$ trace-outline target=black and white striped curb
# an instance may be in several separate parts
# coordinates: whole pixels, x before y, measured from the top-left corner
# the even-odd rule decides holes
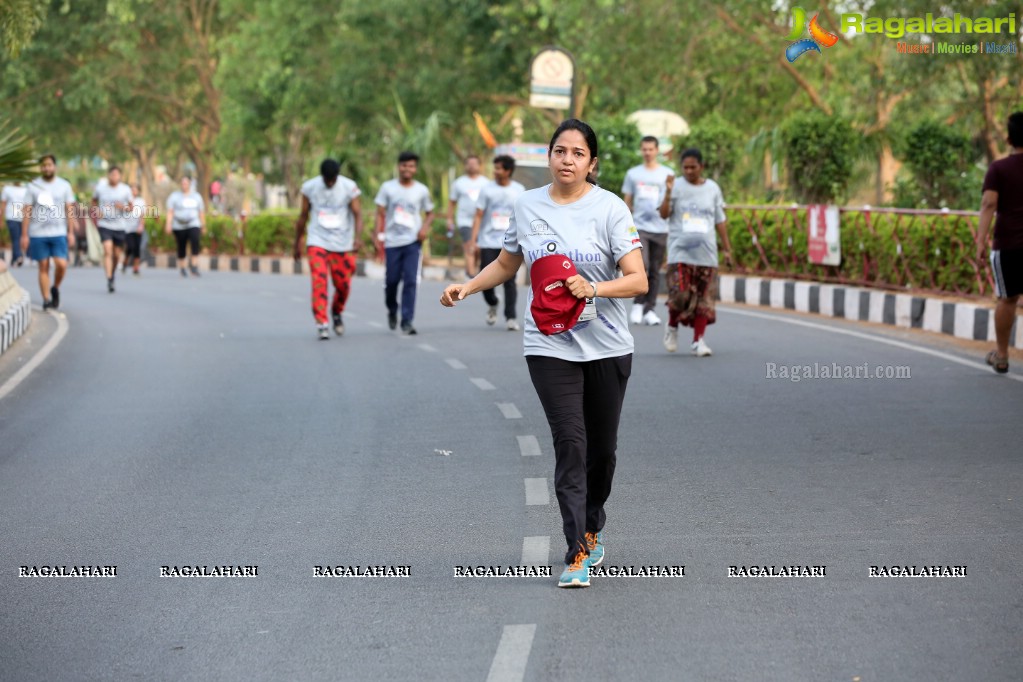
[[[898,327],[919,329],[970,340],[995,341],[993,306],[963,302],[956,302],[938,298],[837,285],[769,278],[739,276],[722,274],[719,279],[719,299],[726,303],[741,303],[822,315],[829,317],[886,324]],[[1018,322],[1014,327],[1010,339],[1010,345],[1023,350],[1023,333]]]
[[[20,295],[13,304],[9,306],[0,319],[0,354],[6,351],[27,329],[31,320],[30,294],[19,286]]]

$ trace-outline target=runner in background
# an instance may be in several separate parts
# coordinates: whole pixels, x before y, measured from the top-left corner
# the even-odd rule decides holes
[[[499,257],[510,222],[515,200],[526,190],[521,184],[511,179],[515,169],[515,160],[509,156],[503,155],[495,158],[493,163],[494,181],[486,184],[479,194],[470,240],[466,244],[468,250],[479,253],[479,268],[484,268]],[[518,332],[521,328],[516,319],[517,287],[514,277],[504,283],[505,309],[506,330]],[[488,308],[486,323],[491,326],[496,323],[499,301],[492,287],[482,292]]]
[[[471,236],[480,192],[490,181],[481,174],[481,163],[478,156],[470,155],[464,161],[465,174],[457,178],[452,185],[447,213],[448,232],[452,232],[457,227],[461,241],[467,276],[472,277],[477,271],[478,260],[475,249],[470,248]]]
[[[677,182],[673,175],[666,179],[666,193],[660,208],[660,215],[669,220],[667,284],[668,294],[669,323],[665,330],[664,345],[667,352],[677,352],[679,323],[693,327],[692,354],[702,357],[712,355],[712,351],[703,339],[706,327],[715,322],[716,280],[718,261],[717,233],[721,239],[726,262],[731,264],[731,249],[723,207],[724,203],[720,188],[714,180],[702,178],[703,162],[699,149],[684,149],[680,155],[683,177]]]
[[[103,263],[109,293],[115,293],[114,279],[118,263],[122,256],[125,243],[125,235],[130,217],[133,196],[130,187],[121,181],[121,169],[114,164],[108,171],[107,178],[98,182],[92,197],[91,211],[103,244]]]
[[[673,169],[657,161],[659,147],[657,137],[647,136],[642,139],[640,149],[644,164],[631,168],[626,174],[622,188],[624,201],[631,211],[640,236],[645,267],[648,277],[648,292],[634,301],[630,317],[631,324],[659,325],[661,320],[654,311],[657,301],[661,267],[664,261],[667,249],[668,223],[660,214],[659,209],[665,195],[667,177],[675,175]]]
[[[47,153],[40,161],[41,176],[28,184],[23,212],[23,228],[20,245],[30,258],[39,264],[39,284],[43,299],[43,309],[58,309],[60,304],[60,287],[67,269],[68,248],[74,244],[75,195],[70,183],[56,175],[56,157]],[[49,271],[51,259],[55,265],[52,285]]]
[[[173,192],[167,200],[166,234],[174,234],[177,245],[177,255],[181,277],[188,277],[188,272],[185,268],[186,247],[190,247],[190,254],[188,260],[189,270],[193,276],[199,277],[199,272],[195,258],[200,252],[201,237],[205,229],[205,208],[202,196],[191,188],[191,178],[183,177],[181,181],[181,190]]]
[[[340,175],[340,164],[337,160],[327,159],[321,163],[319,176],[306,181],[302,187],[302,209],[295,226],[296,232],[293,254],[296,261],[300,261],[303,235],[309,260],[312,284],[312,309],[320,340],[329,340],[329,328],[327,315],[328,277],[333,283],[335,292],[331,306],[333,330],[340,337],[344,332],[342,314],[349,294],[351,279],[355,272],[356,264],[355,235],[362,234],[361,192],[353,180]]]
[[[376,225],[377,239],[384,243],[386,256],[385,297],[389,326],[393,331],[398,323],[398,286],[402,284],[401,311],[401,329],[404,334],[413,335],[417,333],[413,325],[422,243],[426,239],[433,216],[434,205],[427,187],[414,179],[418,169],[419,156],[405,150],[398,157],[398,178],[384,182],[374,200],[377,206]]]
[[[1023,112],[1015,112],[1008,118],[1008,142],[1012,150],[1008,157],[994,161],[985,174],[977,239],[977,259],[982,259],[986,249],[991,222],[995,220],[990,260],[995,280],[997,301],[994,319],[996,338],[996,349],[988,353],[986,361],[998,373],[1007,373],[1009,368],[1008,350],[1011,331],[1017,316],[1017,306],[1023,290]],[[1017,334],[1023,333],[1019,328]]]
[[[23,263],[24,257],[21,247],[21,236],[23,216],[22,210],[26,193],[26,189],[19,181],[12,184],[5,186],[0,194],[0,213],[3,213],[8,231],[9,231],[12,249],[11,264],[20,267]]]
[[[140,276],[141,247],[145,230],[146,205],[138,185],[132,185],[133,198],[131,210],[126,219],[125,252],[125,258],[122,272],[125,272],[130,264],[134,276]]]

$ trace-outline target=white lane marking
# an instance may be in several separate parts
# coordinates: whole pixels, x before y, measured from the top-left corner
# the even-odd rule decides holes
[[[529,435],[518,435],[517,438],[521,456],[541,456],[542,454],[538,440],[535,436]]]
[[[444,360],[450,367],[456,370],[462,370],[466,369],[466,365],[460,361],[454,358],[448,358]]]
[[[360,317],[357,313],[351,312],[347,312],[347,311],[343,314],[351,319],[357,319]]]
[[[523,538],[521,566],[544,566],[549,565],[550,547],[550,536],[532,536]]]
[[[514,403],[497,402],[496,405],[506,419],[521,419],[522,415]]]
[[[524,481],[527,506],[537,506],[548,505],[550,501],[547,478],[526,478]]]
[[[382,328],[384,324],[374,321],[369,321],[367,324],[373,327],[378,328]]]
[[[427,352],[437,352],[437,349],[430,345],[425,343],[421,343],[420,345],[419,343],[419,348]]]
[[[964,359],[948,353],[896,340],[869,334],[790,318],[782,316],[758,313],[721,306],[728,313],[797,325],[822,331],[854,337],[892,346],[911,351],[936,357],[957,364],[986,372],[992,372],[991,367],[986,364]],[[1018,381],[1023,382],[1023,376],[1011,374],[1007,374],[1003,377]]]
[[[503,627],[501,638],[487,678],[487,682],[520,682],[524,679],[526,667],[536,629],[536,624],[520,624],[518,625],[507,625]]]
[[[488,391],[496,390],[496,387],[484,378],[473,377],[469,380],[481,390]]]
[[[66,317],[63,313],[58,313],[56,317],[57,321],[57,329],[55,333],[39,351],[19,370],[0,387],[0,400],[6,397],[36,369],[56,348],[67,334],[69,327]]]

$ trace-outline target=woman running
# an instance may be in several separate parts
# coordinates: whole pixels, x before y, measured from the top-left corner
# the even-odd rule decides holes
[[[440,302],[449,307],[472,294],[490,289],[514,277],[524,260],[534,274],[525,314],[524,351],[530,376],[551,428],[556,459],[554,480],[567,546],[559,587],[588,587],[590,567],[603,562],[604,505],[610,493],[615,466],[619,419],[631,367],[634,346],[627,319],[627,301],[648,290],[639,237],[626,204],[617,196],[596,186],[592,175],[599,155],[595,132],[583,121],[566,119],[551,138],[548,155],[552,184],[522,193],[516,200],[500,256],[470,281],[446,287]],[[555,310],[546,303],[560,294]],[[564,267],[559,279],[548,274]]]

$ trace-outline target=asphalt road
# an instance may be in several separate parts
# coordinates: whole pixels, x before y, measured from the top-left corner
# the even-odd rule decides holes
[[[608,566],[685,565],[683,578],[596,578],[586,591],[556,588],[563,545],[553,487],[551,438],[521,355],[521,335],[485,326],[481,298],[442,310],[437,282],[422,285],[416,338],[386,330],[381,282],[359,279],[354,285],[344,338],[315,341],[305,278],[219,273],[184,281],[173,271],[147,271],[109,295],[99,270],[73,270],[61,296],[70,331],[56,351],[0,405],[0,678],[7,680],[486,680],[1018,680],[1023,666],[1023,422],[1023,383],[945,357],[873,340],[894,338],[845,323],[813,320],[820,328],[787,323],[811,318],[723,309],[707,335],[714,358],[664,353],[660,327],[636,329],[637,350],[620,433],[618,466],[605,533]],[[816,364],[908,366],[909,379],[768,379],[768,367]],[[454,567],[531,564],[539,551],[554,568],[550,578],[454,578]],[[256,578],[159,577],[164,565],[259,565]],[[116,577],[19,577],[20,566],[117,565]],[[728,577],[729,566],[826,565],[825,577]],[[967,566],[965,577],[868,577],[873,565]],[[316,565],[411,566],[409,577],[315,577]],[[39,303],[32,270],[16,272]]]

